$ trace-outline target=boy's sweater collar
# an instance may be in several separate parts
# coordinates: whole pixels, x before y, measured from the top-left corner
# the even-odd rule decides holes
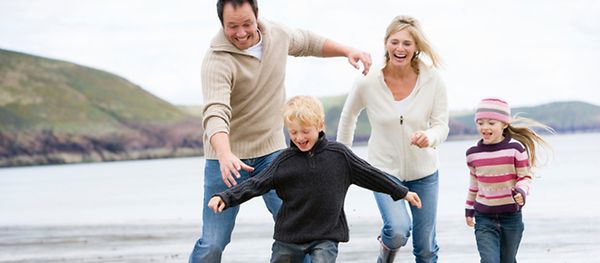
[[[314,154],[322,151],[325,149],[328,142],[328,141],[324,132],[322,131],[320,132],[319,133],[319,138],[313,147],[313,148],[306,152],[306,153],[310,153]],[[290,148],[291,148],[299,152],[301,152],[299,148],[290,140]]]

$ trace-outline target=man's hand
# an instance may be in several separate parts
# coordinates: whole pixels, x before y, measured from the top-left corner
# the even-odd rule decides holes
[[[236,156],[230,152],[226,152],[228,153],[219,154],[218,158],[219,158],[220,169],[222,178],[225,184],[229,187],[237,185],[235,178],[240,178],[240,173],[238,172],[242,169],[246,171],[250,172],[254,170],[254,168],[244,163]]]
[[[219,213],[223,211],[225,207],[225,204],[221,198],[222,197],[216,196],[214,196],[209,200],[208,207],[216,213]]]
[[[357,50],[356,50],[352,52],[347,56],[350,64],[357,69],[360,69],[359,60],[363,65],[363,69],[362,73],[363,75],[367,75],[372,64],[372,62],[371,57],[369,53]]]
[[[218,159],[220,166],[220,170],[222,178],[227,187],[230,187],[237,184],[235,178],[240,178],[239,171],[242,169],[246,171],[250,172],[254,170],[254,168],[245,164],[235,155],[231,151],[229,144],[229,138],[228,133],[220,132],[213,135],[210,140],[211,144],[217,153]]]
[[[416,208],[421,208],[422,206],[421,201],[417,193],[409,191],[405,197],[403,198],[407,201],[412,205],[418,207]]]

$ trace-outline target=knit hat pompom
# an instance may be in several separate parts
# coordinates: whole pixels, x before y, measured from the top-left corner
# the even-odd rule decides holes
[[[482,119],[491,119],[501,121],[505,123],[510,123],[510,116],[511,116],[509,104],[503,100],[496,98],[486,98],[481,100],[477,108],[475,115],[475,121]]]

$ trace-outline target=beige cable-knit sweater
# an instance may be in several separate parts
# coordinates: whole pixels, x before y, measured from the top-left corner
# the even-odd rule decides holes
[[[288,55],[295,56],[322,56],[322,50],[326,39],[308,31],[288,28],[265,20],[259,20],[258,25],[262,38],[263,52],[262,61],[241,51],[228,41],[221,29],[213,39],[211,45],[204,58],[202,69],[202,86],[204,102],[203,114],[204,136],[204,149],[206,159],[217,159],[217,155],[210,143],[210,139],[215,133],[222,132],[228,133],[232,152],[240,159],[260,157],[286,147],[283,131],[283,122],[281,113],[286,97],[284,82]]]

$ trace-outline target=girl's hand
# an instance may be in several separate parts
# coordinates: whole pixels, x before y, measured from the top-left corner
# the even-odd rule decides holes
[[[512,188],[513,198],[515,201],[519,206],[523,206],[524,205],[524,201],[523,197],[520,192],[519,193],[516,189]]]
[[[222,197],[216,196],[214,196],[209,200],[208,207],[216,213],[222,212],[224,210],[225,206],[225,204],[221,198]]]
[[[474,227],[475,223],[473,217],[466,217],[466,222],[467,226],[472,227]]]
[[[417,193],[409,191],[405,197],[403,198],[407,201],[412,205],[418,207],[416,208],[421,208],[422,206],[421,201]]]

